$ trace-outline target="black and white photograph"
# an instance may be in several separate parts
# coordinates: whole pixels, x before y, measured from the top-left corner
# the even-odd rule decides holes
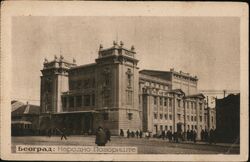
[[[2,104],[1,115],[1,132],[8,132],[1,136],[1,150],[8,146],[9,152],[4,155],[8,159],[26,158],[37,160],[63,160],[64,156],[70,155],[71,160],[141,160],[171,161],[178,160],[212,161],[222,159],[231,161],[248,158],[248,121],[248,54],[248,38],[242,36],[248,29],[247,23],[248,11],[243,3],[237,3],[230,8],[227,2],[224,11],[217,16],[213,13],[213,3],[201,12],[206,5],[200,2],[201,8],[195,2],[192,9],[192,3],[184,3],[170,4],[163,2],[158,5],[151,2],[122,3],[88,2],[76,7],[74,3],[59,5],[44,2],[41,6],[33,2],[28,5],[25,11],[21,10],[2,23],[0,27],[6,27],[8,23],[10,28],[1,30],[9,32],[0,38],[5,42],[1,59],[1,76],[6,76],[11,80],[0,85],[8,84],[1,95]],[[6,3],[3,13],[12,11],[17,5],[11,8],[11,3]],[[58,6],[57,10],[44,8],[51,5]],[[221,11],[222,6],[214,6],[216,11]],[[143,155],[152,155],[151,159]],[[238,12],[229,12],[229,8],[233,10]],[[157,11],[162,8],[162,13]],[[81,8],[84,12],[80,14]],[[4,138],[9,139],[3,142]]]

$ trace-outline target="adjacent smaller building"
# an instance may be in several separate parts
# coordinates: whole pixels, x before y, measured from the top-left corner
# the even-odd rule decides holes
[[[234,95],[235,94],[231,94],[226,97],[222,99],[216,99],[216,124],[217,140],[221,142],[240,142],[240,94]]]
[[[11,129],[12,129],[11,133],[13,136],[20,135],[38,135],[39,133],[39,120],[40,110],[40,106],[29,104],[27,101],[27,104],[17,101],[12,101],[11,106],[12,107],[11,114]]]

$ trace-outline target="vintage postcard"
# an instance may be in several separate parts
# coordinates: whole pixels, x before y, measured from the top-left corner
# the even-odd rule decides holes
[[[176,2],[119,2],[33,1],[3,1],[1,7],[1,160],[44,160],[91,161],[95,160],[112,161],[246,161],[248,157],[248,30],[248,7],[246,3]]]

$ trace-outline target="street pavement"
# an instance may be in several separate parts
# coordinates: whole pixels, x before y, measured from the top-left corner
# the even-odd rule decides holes
[[[239,149],[240,151],[239,145],[235,144],[221,144],[221,143],[209,145],[209,144],[202,142],[193,143],[191,142],[174,143],[166,140],[152,138],[148,139],[144,138],[140,139],[134,138],[129,138],[113,136],[111,138],[111,142],[108,142],[106,146],[129,146],[138,147],[138,154],[239,154]],[[16,145],[50,145],[83,146],[95,146],[95,136],[69,136],[67,140],[61,140],[59,136],[45,137],[47,136],[23,136],[21,137],[12,137],[12,151],[14,154]]]

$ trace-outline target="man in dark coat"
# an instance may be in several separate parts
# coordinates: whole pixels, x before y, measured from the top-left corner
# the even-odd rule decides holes
[[[140,138],[142,138],[143,133],[140,129],[139,134]]]
[[[165,138],[165,131],[163,129],[162,132],[161,136],[164,141]]]
[[[202,130],[200,136],[201,134],[201,141],[204,141],[204,133],[205,133],[203,129]]]
[[[204,135],[204,139],[207,143],[208,141],[208,133],[207,129],[205,129]]]
[[[137,129],[136,134],[137,139],[139,136],[139,131]]]
[[[61,132],[61,136],[62,134],[61,139],[62,141],[63,137],[66,141],[67,140],[66,133],[66,128],[63,128]]]
[[[213,128],[211,128],[209,134],[209,142],[211,145],[214,141],[214,132]]]
[[[106,129],[106,135],[107,141],[111,141],[111,133],[109,129]]]
[[[98,146],[105,146],[106,142],[107,144],[107,139],[106,134],[103,129],[102,127],[99,127],[96,133],[96,137],[95,142]]]
[[[127,133],[127,138],[130,138],[130,132],[128,128]]]
[[[196,143],[197,133],[195,129],[193,132],[193,139],[194,143]]]
[[[124,134],[123,129],[120,129],[120,136],[122,136],[123,138]]]
[[[194,134],[194,130],[192,129],[190,132],[190,137],[189,137],[192,142],[193,140]]]
[[[188,128],[187,133],[187,139],[189,142],[190,138],[190,132]]]

